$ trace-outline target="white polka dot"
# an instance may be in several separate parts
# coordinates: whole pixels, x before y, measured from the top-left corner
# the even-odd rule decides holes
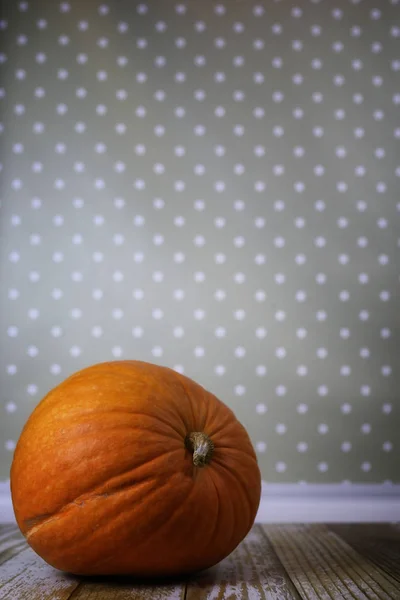
[[[298,290],[296,293],[295,298],[297,302],[303,302],[306,300],[307,296],[306,292],[303,290]]]
[[[276,273],[274,277],[275,281],[278,285],[282,285],[286,280],[286,276],[282,273]]]
[[[35,271],[30,271],[28,277],[29,275],[29,280],[33,283],[35,283],[39,281],[41,277],[39,272]]]
[[[175,300],[182,301],[185,297],[185,291],[182,289],[177,289],[173,291],[173,296]]]
[[[174,337],[178,338],[182,338],[183,337],[185,332],[183,327],[179,326],[174,328],[173,333]]]
[[[13,451],[14,451],[16,446],[16,442],[13,440],[6,440],[4,444],[5,449],[12,452]]]
[[[199,321],[204,319],[206,315],[205,311],[202,309],[195,309],[193,313],[195,320],[199,320]]]
[[[275,431],[280,435],[282,435],[286,433],[287,432],[287,428],[285,424],[281,423],[278,423],[275,427]]]
[[[234,391],[235,395],[240,396],[241,396],[245,395],[246,391],[246,387],[240,384],[239,384],[234,387]]]
[[[144,259],[144,255],[143,252],[135,252],[133,256],[133,258],[134,262],[138,263],[142,263]]]
[[[39,350],[36,346],[32,345],[30,346],[29,346],[27,350],[27,354],[31,357],[35,357],[39,354]]]
[[[307,451],[308,449],[308,444],[305,442],[299,442],[296,447],[298,452],[303,453]]]
[[[275,349],[275,354],[277,358],[282,359],[286,357],[287,353],[286,349],[283,347],[279,347]]]
[[[8,257],[10,262],[15,263],[19,262],[20,258],[20,256],[19,252],[15,251],[13,251],[9,253]]]
[[[384,376],[390,376],[392,372],[392,369],[390,365],[383,365],[381,368],[381,374]]]
[[[255,293],[254,297],[257,302],[264,302],[267,296],[265,291],[263,290],[257,290]]]
[[[81,355],[82,351],[80,347],[76,345],[75,345],[70,348],[69,352],[72,357],[77,357]]]
[[[308,370],[307,366],[303,365],[299,365],[296,370],[296,373],[300,376],[305,376],[308,374]]]
[[[372,428],[371,424],[367,423],[365,423],[361,425],[361,432],[364,434],[369,434],[371,432]]]
[[[143,328],[139,326],[135,326],[132,330],[132,336],[137,339],[143,337],[144,332]]]
[[[164,273],[160,271],[155,271],[154,273],[153,271],[152,277],[153,281],[157,283],[161,283],[163,281],[164,277]]]
[[[264,365],[258,365],[255,370],[257,376],[262,377],[266,375],[267,373],[267,367]]]
[[[239,320],[240,321],[245,319],[246,315],[246,313],[244,309],[239,309],[234,311],[234,316],[235,320]]]
[[[28,384],[26,390],[29,395],[33,396],[37,395],[38,391],[38,386],[35,384]]]
[[[97,325],[92,327],[91,332],[92,336],[96,338],[100,338],[103,334],[103,328],[100,326]]]
[[[268,332],[266,328],[262,327],[257,327],[259,328],[256,328],[255,334],[258,339],[264,339],[267,335]]]
[[[275,469],[278,473],[282,473],[286,471],[287,467],[286,463],[281,461],[280,461],[275,464]]]
[[[390,337],[391,335],[391,330],[388,328],[386,327],[381,329],[380,334],[383,339],[386,339]]]
[[[216,375],[221,376],[225,374],[226,369],[224,365],[216,365],[214,369]]]
[[[194,281],[197,283],[201,283],[205,281],[206,277],[205,273],[201,271],[198,271],[194,273]]]
[[[152,310],[152,315],[154,319],[159,320],[163,318],[164,314],[162,310],[163,309],[157,308]]]
[[[246,354],[246,350],[243,346],[239,346],[235,348],[234,353],[235,357],[238,358],[243,358]]]

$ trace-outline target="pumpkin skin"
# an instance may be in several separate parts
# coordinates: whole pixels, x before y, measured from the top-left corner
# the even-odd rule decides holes
[[[126,574],[143,577],[176,576],[209,568],[230,554],[248,533],[255,520],[261,493],[261,477],[254,448],[245,429],[226,405],[194,381],[166,367],[133,360],[101,363],[85,368],[69,377],[49,392],[37,406],[26,422],[15,449],[10,476],[12,502],[17,523],[31,548],[50,565],[60,570],[81,575]],[[193,438],[187,436],[192,433],[200,433],[199,456],[195,457]]]

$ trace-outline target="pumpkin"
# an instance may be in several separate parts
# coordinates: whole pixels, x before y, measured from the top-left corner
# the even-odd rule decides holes
[[[140,361],[127,361],[97,363],[73,374],[50,391],[36,407],[25,424],[16,447],[11,468],[10,479],[13,507],[18,526],[33,550],[54,568],[76,574],[87,575],[126,574],[145,577],[176,576],[209,568],[231,553],[247,534],[254,522],[260,501],[261,479],[256,456],[248,434],[230,408],[194,381],[168,368]]]

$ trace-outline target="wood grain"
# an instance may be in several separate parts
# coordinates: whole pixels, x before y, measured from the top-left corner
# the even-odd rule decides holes
[[[0,564],[5,563],[0,570],[0,600],[110,600],[150,599],[159,600],[183,600],[185,593],[185,583],[171,583],[157,584],[148,582],[142,583],[124,578],[79,578],[58,571],[49,566],[28,547],[24,538],[17,528],[13,525],[9,527],[0,526]]]
[[[397,580],[400,585],[400,528],[390,524],[328,524],[329,529],[336,533],[357,551],[362,555],[366,557]]]
[[[53,569],[29,548],[16,526],[0,526],[0,600],[205,600],[301,600],[366,600],[400,600],[400,527],[387,524],[316,524],[312,525],[255,525],[249,535],[235,551],[217,566],[186,580],[157,582],[139,582],[130,578],[117,577],[85,578],[72,576]]]
[[[0,571],[0,600],[67,600],[79,583],[78,579],[67,575],[56,570],[49,566],[41,559],[24,543],[23,549],[16,555],[2,564]]]
[[[260,525],[255,525],[249,535],[232,554],[215,567],[198,575],[193,580],[189,581],[187,587],[186,600],[214,600],[242,599],[249,600],[296,600],[300,598]]]
[[[0,526],[0,565],[17,554],[26,547],[26,543],[24,537],[17,528],[13,525],[9,526]]]
[[[381,569],[371,561],[361,555],[333,532],[323,525],[291,525],[287,526],[273,525],[263,526],[285,568],[295,585],[301,597],[308,600],[332,600],[332,598],[358,600],[391,600],[400,598],[400,593],[397,580]]]
[[[185,596],[185,583],[179,583],[164,584],[154,583],[140,583],[129,578],[97,578],[90,581],[86,580],[82,582],[76,590],[69,596],[69,600],[173,600],[183,600]]]

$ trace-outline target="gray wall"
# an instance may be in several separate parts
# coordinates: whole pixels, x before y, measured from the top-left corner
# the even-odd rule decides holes
[[[2,184],[0,258],[0,479],[7,479],[14,446],[26,417],[45,393],[72,372],[91,363],[117,358],[138,358],[178,368],[217,394],[237,412],[256,445],[264,480],[271,482],[366,482],[399,481],[398,455],[399,325],[399,57],[400,13],[398,1],[345,1],[263,2],[237,1],[127,2],[12,2],[5,2],[1,33]]]

